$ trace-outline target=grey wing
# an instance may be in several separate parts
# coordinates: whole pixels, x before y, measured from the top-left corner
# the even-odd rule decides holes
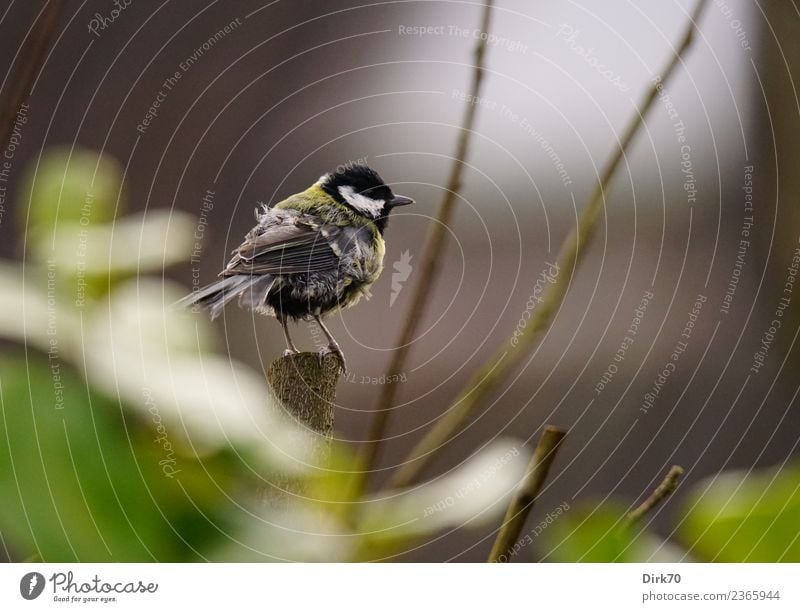
[[[273,286],[277,275],[299,273],[332,273],[339,277],[348,276],[360,279],[364,277],[363,266],[364,252],[361,246],[364,240],[369,240],[369,233],[363,228],[322,224],[309,215],[284,214],[271,217],[264,226],[260,226],[250,232],[245,240],[236,250],[226,268],[220,275],[222,279],[185,297],[178,305],[185,306],[196,304],[209,308],[213,319],[220,314],[227,303],[238,297],[240,305],[255,310],[264,307],[269,292]]]
[[[233,257],[221,276],[242,275],[274,275],[328,271],[335,271],[340,266],[342,228],[334,225],[323,224],[306,217],[287,217],[277,224],[269,225],[250,234],[236,250]]]

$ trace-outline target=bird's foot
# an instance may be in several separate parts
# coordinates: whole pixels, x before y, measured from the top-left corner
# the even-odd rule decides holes
[[[300,350],[287,348],[283,353],[283,357],[288,357],[297,355],[301,352],[299,351]]]
[[[333,354],[337,356],[342,374],[346,374],[347,373],[345,357],[343,353],[338,345],[333,344],[321,349],[318,354],[319,355],[320,365],[322,365],[326,356],[330,354]]]

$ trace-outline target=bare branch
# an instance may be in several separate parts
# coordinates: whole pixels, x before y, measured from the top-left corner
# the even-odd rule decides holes
[[[640,520],[646,514],[658,505],[663,500],[674,492],[677,486],[679,478],[683,475],[684,470],[681,466],[673,465],[662,482],[642,504],[628,514],[625,520],[625,526],[630,527]]]
[[[388,370],[387,383],[382,388],[370,433],[362,448],[362,464],[366,478],[374,465],[380,445],[384,437],[397,389],[395,382],[405,370],[409,350],[425,311],[432,286],[438,272],[447,233],[454,210],[457,195],[461,188],[463,169],[468,154],[477,108],[477,104],[469,104],[466,109],[445,193],[437,215],[436,222],[432,223],[419,269],[419,279],[415,286],[409,310],[404,319],[405,323],[396,344]],[[470,91],[473,99],[479,95],[484,74],[484,60],[487,46],[486,37],[480,37],[474,49],[474,66]],[[494,0],[488,0],[484,6],[480,31],[488,32]]]
[[[16,115],[25,100],[30,94],[30,90],[39,71],[56,30],[62,7],[62,0],[48,0],[47,5],[43,8],[31,33],[31,38],[22,56],[22,63],[14,75],[9,81],[11,89],[10,93],[4,97],[0,106],[0,147],[5,148],[12,133]]]
[[[520,366],[538,340],[540,333],[550,325],[553,314],[561,305],[578,264],[586,252],[586,247],[594,231],[597,219],[604,208],[606,193],[613,178],[637,133],[644,124],[644,118],[652,107],[663,85],[674,72],[691,43],[696,25],[706,0],[699,0],[687,26],[686,31],[665,68],[649,88],[642,103],[626,128],[616,151],[598,182],[594,192],[581,214],[576,225],[567,236],[561,248],[557,261],[560,272],[553,283],[548,285],[548,290],[515,344],[500,348],[471,379],[450,409],[414,447],[403,464],[392,476],[389,487],[406,487],[416,480],[435,452],[440,449],[467,420],[477,406],[482,403],[509,374]]]
[[[489,556],[488,562],[509,562],[513,552],[513,547],[518,540],[522,529],[545,480],[566,431],[551,425],[547,425],[542,433],[527,470],[526,474],[508,508],[501,527]]]

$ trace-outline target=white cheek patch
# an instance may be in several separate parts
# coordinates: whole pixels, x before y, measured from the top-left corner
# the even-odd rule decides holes
[[[385,203],[383,200],[376,200],[368,197],[362,194],[357,194],[351,186],[340,186],[339,191],[341,195],[353,208],[362,213],[373,218],[378,218],[382,213]]]

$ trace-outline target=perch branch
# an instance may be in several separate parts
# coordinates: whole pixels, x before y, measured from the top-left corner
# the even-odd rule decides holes
[[[341,365],[340,359],[333,353],[326,355],[322,361],[317,353],[307,352],[280,357],[269,365],[266,375],[274,399],[284,411],[304,432],[300,434],[305,440],[307,433],[311,433],[310,459],[321,465],[329,459],[334,419],[334,408],[336,391]],[[287,493],[292,495],[302,493],[305,485],[288,475],[278,474],[265,492],[264,503],[271,505],[285,501]]]
[[[289,415],[301,426],[320,436],[320,440],[325,444],[331,439],[334,419],[334,407],[336,390],[340,369],[340,359],[334,354],[328,354],[321,362],[318,353],[307,352],[282,357],[272,362],[267,370],[267,379],[276,398]]]
[[[508,562],[513,552],[514,545],[518,540],[522,529],[546,478],[561,442],[566,434],[565,430],[547,424],[542,434],[527,469],[526,474],[508,508],[501,527],[488,558],[488,562]]]
[[[625,520],[625,526],[630,527],[639,521],[645,515],[658,505],[659,503],[673,493],[677,486],[679,478],[683,475],[684,470],[681,466],[673,465],[662,482],[642,504],[628,514]]]
[[[310,436],[311,442],[309,459],[321,466],[329,459],[333,427],[335,394],[340,370],[340,359],[334,354],[327,355],[321,362],[318,354],[307,352],[284,356],[270,363],[266,374],[273,400],[297,426],[297,436],[305,442]],[[302,494],[305,488],[304,482],[288,474],[279,473],[274,475],[263,492],[265,504],[271,506],[284,503],[288,496]]]
[[[434,280],[437,275],[447,232],[454,210],[457,195],[461,188],[464,163],[468,154],[477,108],[477,104],[468,104],[465,112],[445,193],[438,211],[436,222],[432,224],[421,260],[419,275],[411,300],[411,304],[389,365],[389,381],[396,381],[405,370],[409,350],[423,316]],[[376,460],[378,451],[386,431],[390,413],[397,391],[396,382],[387,382],[382,388],[369,436],[364,443],[361,455],[361,464],[364,470],[363,479],[367,478]],[[470,92],[474,100],[479,94],[484,74],[484,61],[487,45],[485,37],[481,37],[474,48],[474,64]],[[487,0],[483,10],[481,25],[483,33],[489,30],[493,0]]]
[[[553,284],[549,284],[547,293],[520,335],[516,344],[499,349],[471,379],[460,396],[447,412],[414,447],[404,462],[390,480],[390,488],[407,486],[416,480],[434,453],[464,424],[475,408],[491,394],[497,385],[519,366],[535,344],[540,334],[550,323],[553,314],[561,305],[577,266],[586,251],[586,246],[593,233],[596,222],[604,206],[606,192],[618,168],[656,99],[661,88],[671,77],[691,43],[696,25],[707,0],[699,0],[683,36],[666,67],[650,86],[641,105],[623,133],[617,149],[600,178],[590,199],[581,214],[576,225],[567,236],[558,255],[557,264],[560,272]]]
[[[0,146],[5,149],[12,133],[16,115],[28,95],[55,33],[62,7],[62,0],[49,0],[43,9],[31,33],[31,38],[22,56],[22,63],[10,80],[10,91],[0,106]]]

